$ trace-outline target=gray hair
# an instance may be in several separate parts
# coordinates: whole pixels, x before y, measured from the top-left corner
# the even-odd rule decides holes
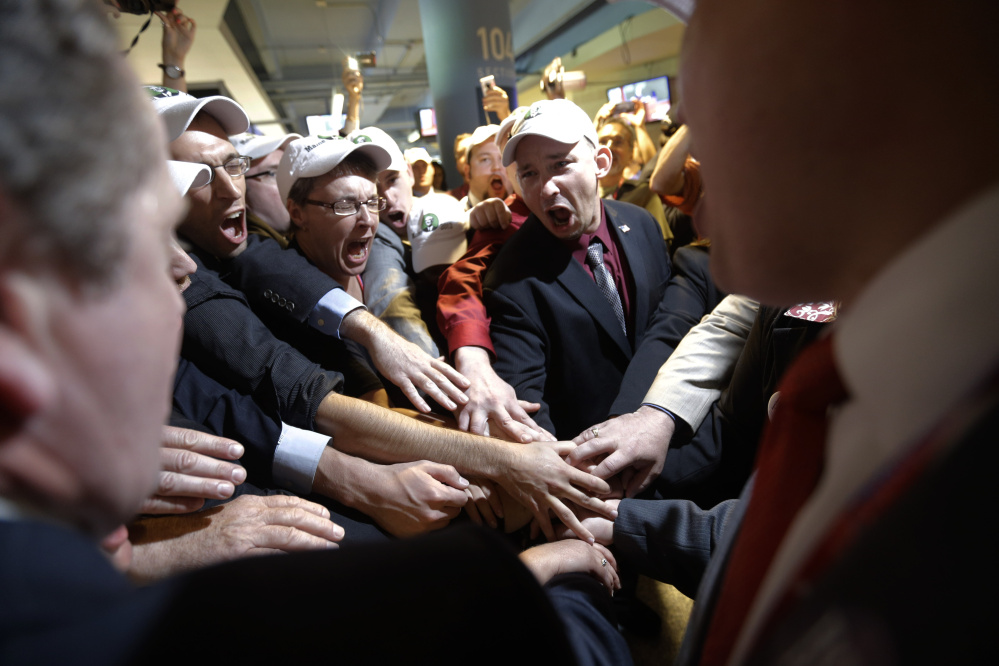
[[[128,244],[122,217],[122,203],[158,170],[156,141],[161,140],[161,130],[119,52],[106,15],[94,0],[0,0],[0,194],[15,206],[15,214],[0,217],[0,262],[50,262],[84,285],[105,285],[116,273]]]

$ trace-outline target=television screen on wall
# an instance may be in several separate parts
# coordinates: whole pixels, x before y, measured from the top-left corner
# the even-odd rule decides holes
[[[663,120],[668,113],[671,105],[669,83],[667,75],[631,83],[625,85],[607,89],[607,95],[608,101],[619,103],[635,100],[640,100],[644,103],[646,111],[646,122],[655,122]]]

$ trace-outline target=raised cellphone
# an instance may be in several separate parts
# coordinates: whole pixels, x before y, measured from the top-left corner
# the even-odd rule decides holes
[[[494,75],[489,75],[479,79],[479,81],[482,93],[484,95],[494,88],[495,84],[495,79]]]

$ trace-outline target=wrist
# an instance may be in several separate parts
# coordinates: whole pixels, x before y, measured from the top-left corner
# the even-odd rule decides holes
[[[454,351],[454,358],[456,369],[463,374],[466,374],[466,369],[471,373],[485,365],[491,368],[491,361],[489,353],[485,348],[474,346],[463,346]]]
[[[335,500],[346,506],[356,508],[363,503],[363,490],[366,484],[366,477],[370,476],[370,468],[374,466],[359,458],[345,454],[330,447],[326,447],[320,460],[314,483],[315,492]]]
[[[367,348],[374,339],[380,320],[364,308],[358,308],[345,315],[341,322],[340,329],[340,339],[349,339]]]

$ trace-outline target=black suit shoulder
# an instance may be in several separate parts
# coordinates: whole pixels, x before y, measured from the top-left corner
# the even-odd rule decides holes
[[[184,321],[182,355],[224,386],[252,395],[266,408],[274,408],[285,422],[300,428],[312,429],[316,412],[321,401],[330,391],[342,391],[344,379],[340,373],[323,369],[285,342],[278,339],[252,311],[240,293],[225,283],[206,264],[203,258],[194,254],[199,269],[192,277],[192,284],[184,293],[188,308]]]
[[[290,252],[282,247],[276,240],[258,235],[251,235],[244,251],[228,262],[221,272],[221,278],[245,295],[252,308],[263,318],[274,318],[304,323],[321,298],[330,291],[341,288],[339,284],[312,264],[300,252]]]

